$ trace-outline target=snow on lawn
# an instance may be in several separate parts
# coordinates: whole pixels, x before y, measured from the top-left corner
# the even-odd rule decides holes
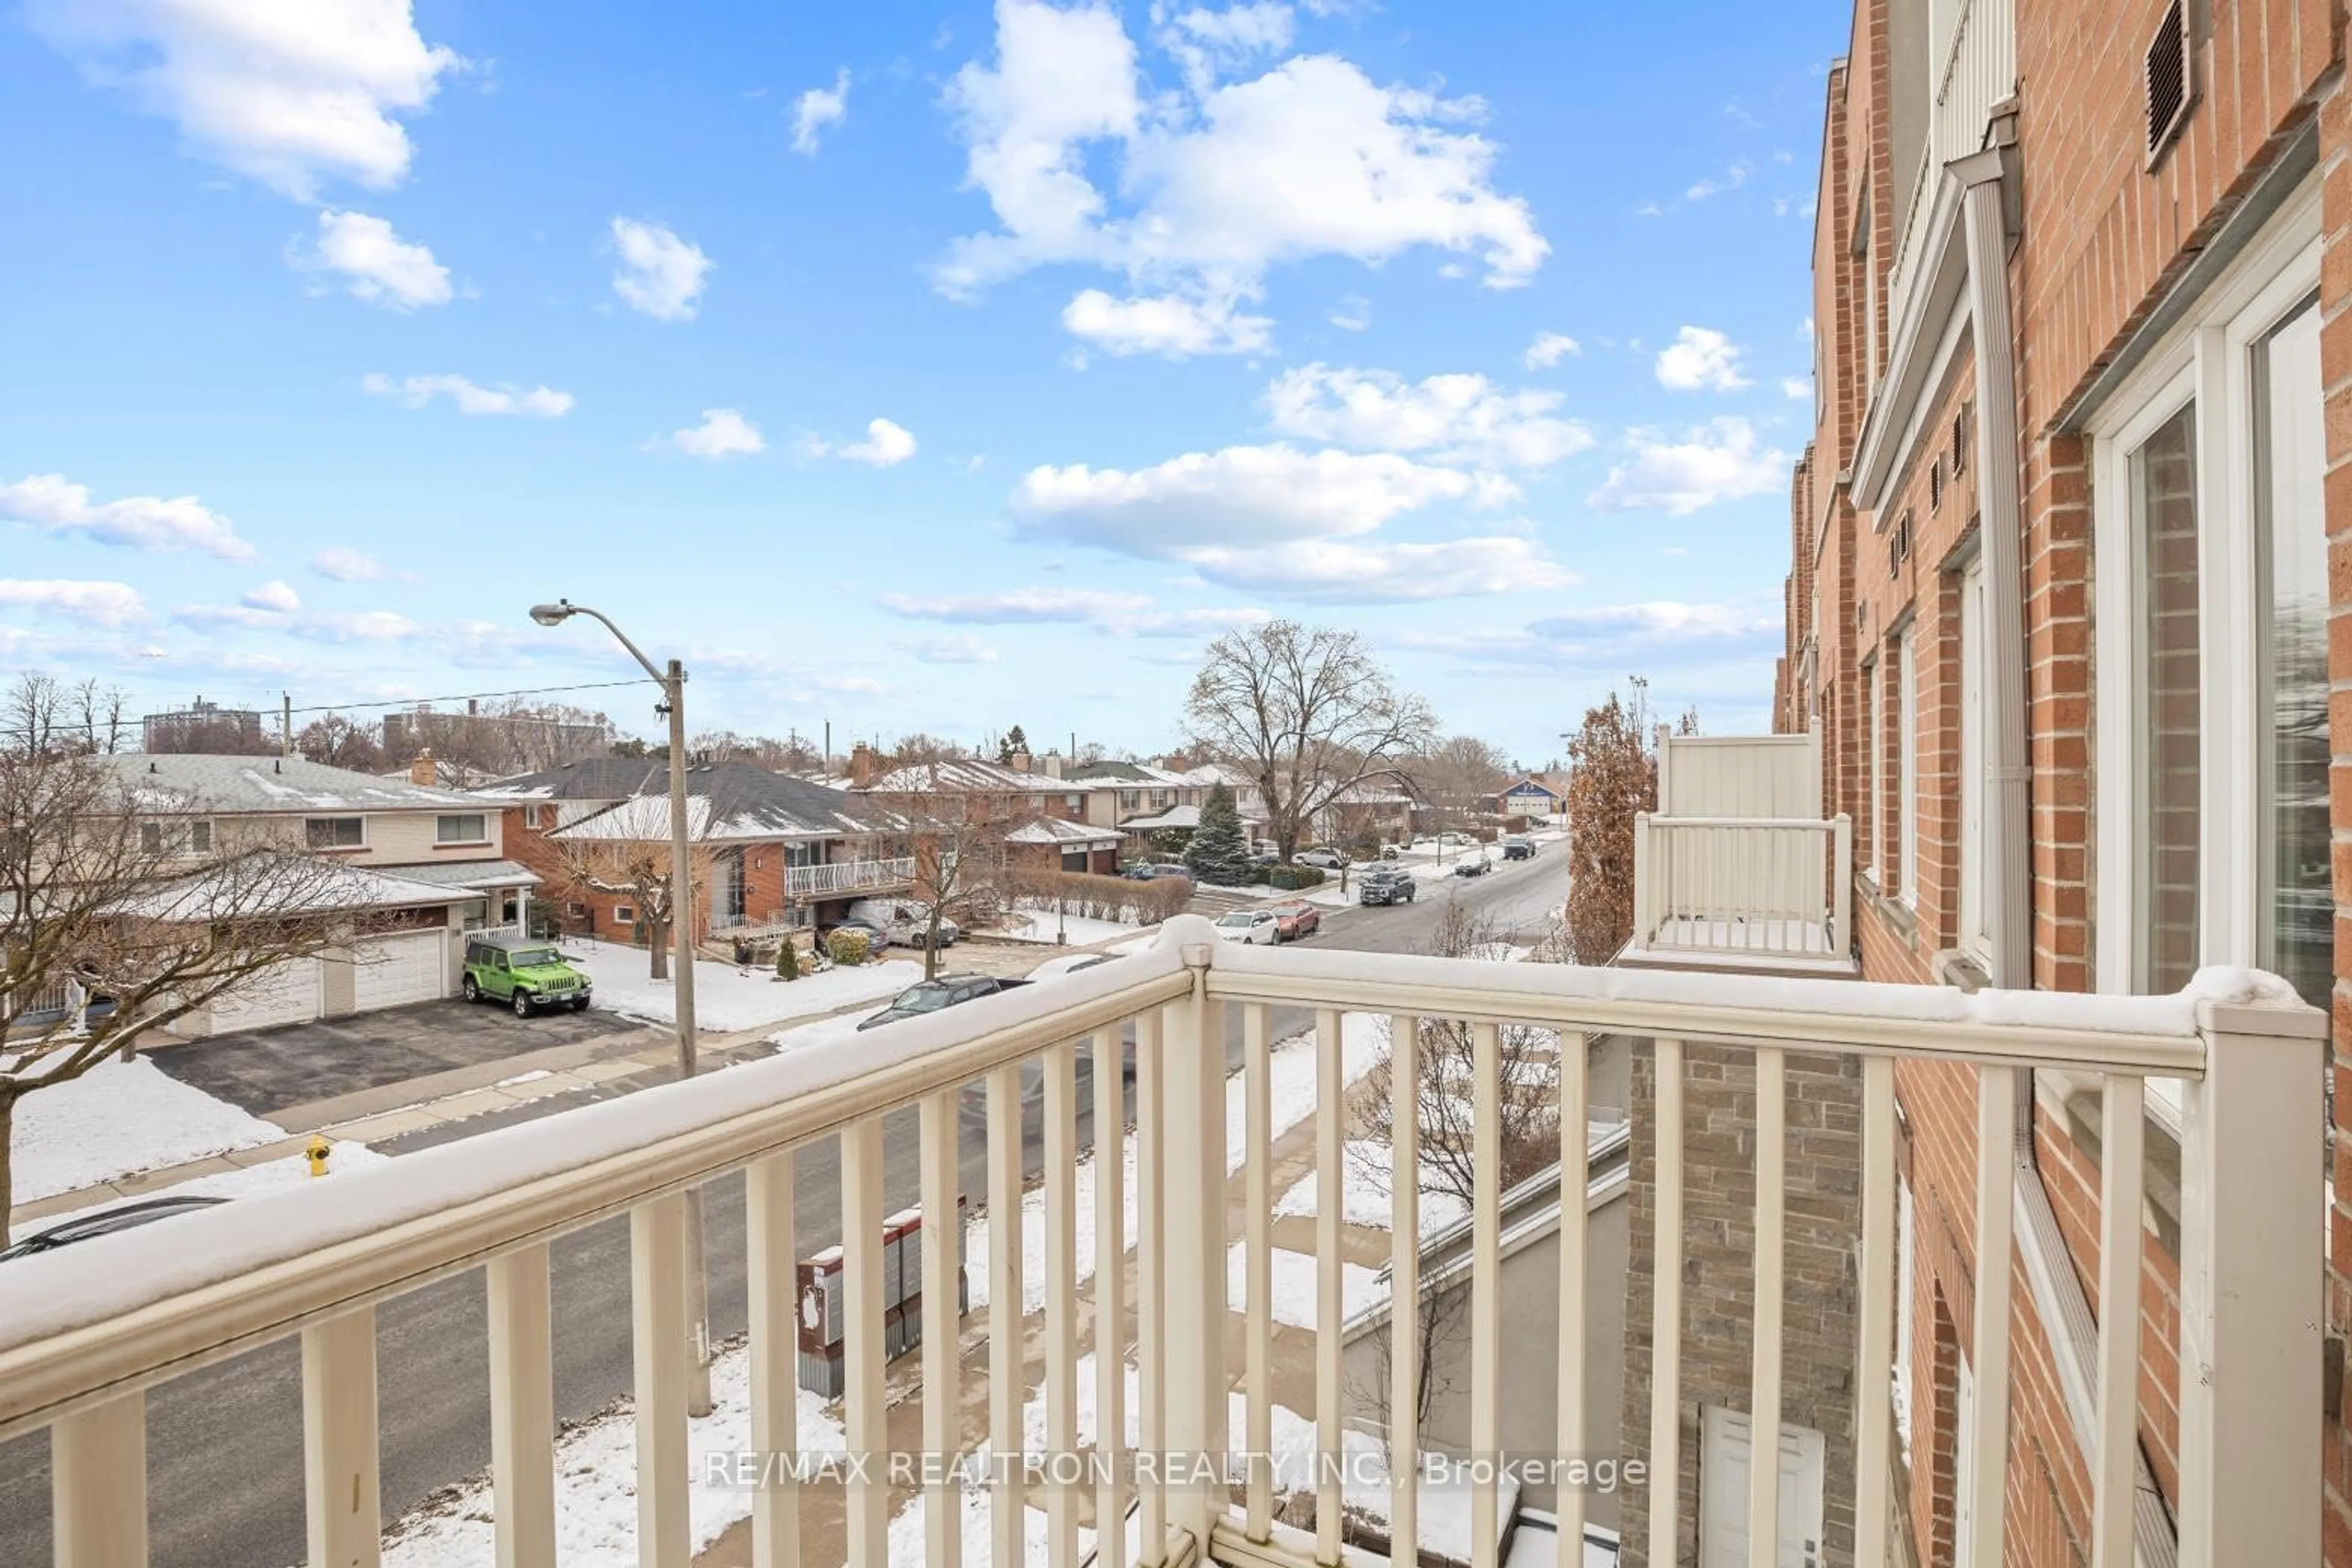
[[[624,1400],[561,1435],[556,1443],[558,1561],[569,1568],[634,1568],[637,1564],[635,1426],[630,1404]],[[721,1349],[711,1366],[713,1413],[689,1423],[691,1548],[698,1552],[752,1510],[753,1491],[703,1484],[708,1457],[753,1453],[749,1405],[749,1347],[740,1342]],[[488,1563],[495,1556],[491,1479],[487,1471],[441,1492],[389,1528],[382,1560],[387,1568],[450,1568],[458,1563]],[[800,1451],[846,1452],[845,1431],[819,1396],[802,1389],[798,1394]]]
[[[1318,1261],[1313,1255],[1276,1248],[1269,1251],[1272,1311],[1275,1321],[1307,1329],[1316,1329]],[[1342,1260],[1342,1321],[1350,1320],[1385,1300],[1387,1292],[1376,1270]],[[1229,1308],[1244,1314],[1248,1310],[1246,1243],[1234,1242],[1229,1249],[1226,1267]]]
[[[1088,945],[1134,934],[1142,928],[1131,922],[1108,921],[1076,915],[1057,915],[1052,910],[1013,910],[1005,912],[1005,923],[989,932],[992,936],[1016,942],[1055,943],[1057,932],[1066,937],[1068,945]]]
[[[1041,1184],[1024,1193],[1022,1205],[1022,1289],[1024,1315],[1040,1311],[1047,1300],[1045,1193]],[[1076,1216],[1076,1275],[1081,1285],[1092,1279],[1097,1267],[1097,1239],[1095,1223],[1097,1161],[1091,1151],[1075,1166],[1073,1192]],[[989,1215],[978,1208],[967,1221],[965,1238],[970,1307],[977,1310],[989,1300]],[[1122,1140],[1122,1238],[1132,1246],[1139,1224],[1136,1141],[1131,1137]]]
[[[730,964],[699,959],[695,970],[695,998],[698,1026],[713,1031],[743,1030],[893,995],[921,978],[920,964],[905,960],[855,966],[837,966],[788,984],[777,979],[770,968],[754,967],[746,973]],[[595,1007],[656,1023],[668,1023],[676,1019],[671,981],[649,978],[650,958],[646,948],[568,937],[561,946],[593,977]]]
[[[139,1173],[286,1139],[286,1130],[176,1080],[142,1057],[126,1063],[111,1057],[74,1080],[44,1088],[19,1100],[13,1117],[12,1163],[16,1202],[26,1203]]]
[[[1030,972],[1027,977],[1033,981],[1055,978],[1071,973],[1081,965],[1108,957],[1125,956],[1148,949],[1157,938],[1153,933],[1112,944],[1108,949],[1070,953],[1045,961]]]
[[[1314,1037],[1311,1031],[1281,1041],[1270,1053],[1270,1099],[1272,1134],[1276,1139],[1313,1114],[1318,1102],[1318,1065]],[[1342,1082],[1352,1086],[1388,1055],[1388,1025],[1385,1016],[1350,1012],[1342,1016]],[[1246,1104],[1244,1087],[1246,1074],[1236,1072],[1228,1081],[1226,1143],[1228,1173],[1241,1171],[1246,1159]]]
[[[311,1177],[306,1154],[296,1154],[195,1178],[162,1188],[74,1211],[72,1217],[79,1218],[156,1196],[204,1195],[232,1200],[314,1181],[331,1180],[356,1171],[389,1163],[391,1158],[357,1141],[332,1142],[326,1175]]]
[[[1392,1228],[1393,1151],[1388,1143],[1353,1139],[1346,1143],[1343,1160],[1343,1217],[1346,1224],[1383,1230]],[[1457,1194],[1423,1186],[1419,1202],[1420,1235],[1427,1237],[1466,1216],[1469,1208]],[[1277,1200],[1275,1215],[1313,1217],[1318,1212],[1319,1176],[1311,1173],[1296,1184]],[[1423,1171],[1424,1184],[1430,1173]]]

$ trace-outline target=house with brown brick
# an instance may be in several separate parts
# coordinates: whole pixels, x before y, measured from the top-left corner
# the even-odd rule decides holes
[[[1774,678],[1776,727],[1818,750],[1818,816],[1853,824],[1831,945],[1868,982],[2161,996],[2216,974],[2266,970],[2335,1021],[2336,1045],[2278,1041],[2273,1070],[2310,1089],[2347,1064],[2337,887],[2351,872],[2352,794],[2330,786],[2352,754],[2352,711],[2332,695],[2352,674],[2351,475],[2352,203],[2343,8],[2326,0],[2004,0],[1856,6],[1848,52],[1829,68],[1813,251],[1814,432],[1792,479],[1787,642]],[[2340,1370],[2352,1303],[2352,1226],[2340,1131],[2315,1124],[2274,1127],[2278,1161],[2330,1178],[2326,1201],[2247,1200],[2204,1161],[2230,1091],[2208,1077],[2145,1078],[1906,1057],[1893,1067],[1895,1199],[1823,1300],[1890,1291],[1893,1330],[1855,1339],[1849,1402],[1783,1403],[1784,1479],[1794,1426],[1853,1433],[1820,1561],[2005,1563],[2352,1563],[2352,1493]],[[2232,1374],[2210,1360],[2230,1301],[2287,1289],[2309,1296],[2300,1329],[2264,1346],[2278,1388],[2327,1393],[2316,1435],[2290,1415],[2237,1426],[2214,1403]],[[2232,1275],[2210,1222],[2302,1231],[2275,1275]],[[1702,1564],[1732,1560],[1705,1512],[1705,1448],[1679,1538]],[[2235,1479],[2261,1478],[2268,1502],[2224,1542],[2205,1534]],[[1642,891],[1653,914],[1679,897],[1662,850]],[[2112,1157],[2129,1160],[2130,1209],[2111,1212]],[[1686,1149],[1714,1131],[1685,1111]]]

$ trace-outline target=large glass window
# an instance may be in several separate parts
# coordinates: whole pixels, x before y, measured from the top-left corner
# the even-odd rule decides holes
[[[1960,831],[1959,942],[1962,947],[1983,953],[1989,952],[1983,821],[1985,795],[1985,728],[1983,666],[1987,624],[1983,558],[1980,554],[1971,561],[1959,578],[1959,800]]]
[[[2255,345],[2253,368],[2255,500],[2266,607],[2263,692],[2268,706],[2263,799],[2266,806],[2264,962],[2316,1007],[2328,1007],[2333,978],[2333,925],[2328,791],[2330,755],[2326,640],[2328,577],[2323,491],[2326,461],[2317,308],[2313,300]]]
[[[1897,644],[1896,675],[1898,686],[1895,706],[1897,724],[1898,856],[1901,900],[1916,907],[1918,889],[1918,850],[1916,786],[1916,636],[1907,628]]]
[[[1880,849],[1884,837],[1883,753],[1885,742],[1878,720],[1883,709],[1877,691],[1881,668],[1874,662],[1864,666],[1862,681],[1863,721],[1867,773],[1867,799],[1863,852],[1864,864],[1871,880],[1883,892],[1885,889]]]
[[[2195,405],[2190,403],[2157,428],[2129,457],[2130,505],[2137,555],[2139,658],[2138,767],[2141,784],[2139,820],[2139,991],[2162,993],[2178,989],[2192,976],[2200,959],[2200,577],[2195,459]]]

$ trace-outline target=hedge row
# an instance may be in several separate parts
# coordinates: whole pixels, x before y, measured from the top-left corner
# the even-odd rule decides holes
[[[1139,881],[1118,877],[1051,870],[1023,870],[1011,875],[1013,900],[1029,908],[1102,920],[1153,925],[1184,910],[1194,889],[1191,879],[1175,876]]]

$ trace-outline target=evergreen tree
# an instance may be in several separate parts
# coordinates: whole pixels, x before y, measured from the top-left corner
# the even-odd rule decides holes
[[[1010,766],[1015,754],[1026,754],[1030,751],[1029,743],[1022,726],[1016,723],[1007,732],[1001,742],[998,758],[1000,765]]]
[[[1225,784],[1215,784],[1201,808],[1200,825],[1184,852],[1183,862],[1198,882],[1219,886],[1244,886],[1250,881],[1249,854],[1244,828],[1232,792]]]
[[[788,931],[780,946],[775,973],[778,979],[786,982],[796,981],[800,973],[795,942]]]

